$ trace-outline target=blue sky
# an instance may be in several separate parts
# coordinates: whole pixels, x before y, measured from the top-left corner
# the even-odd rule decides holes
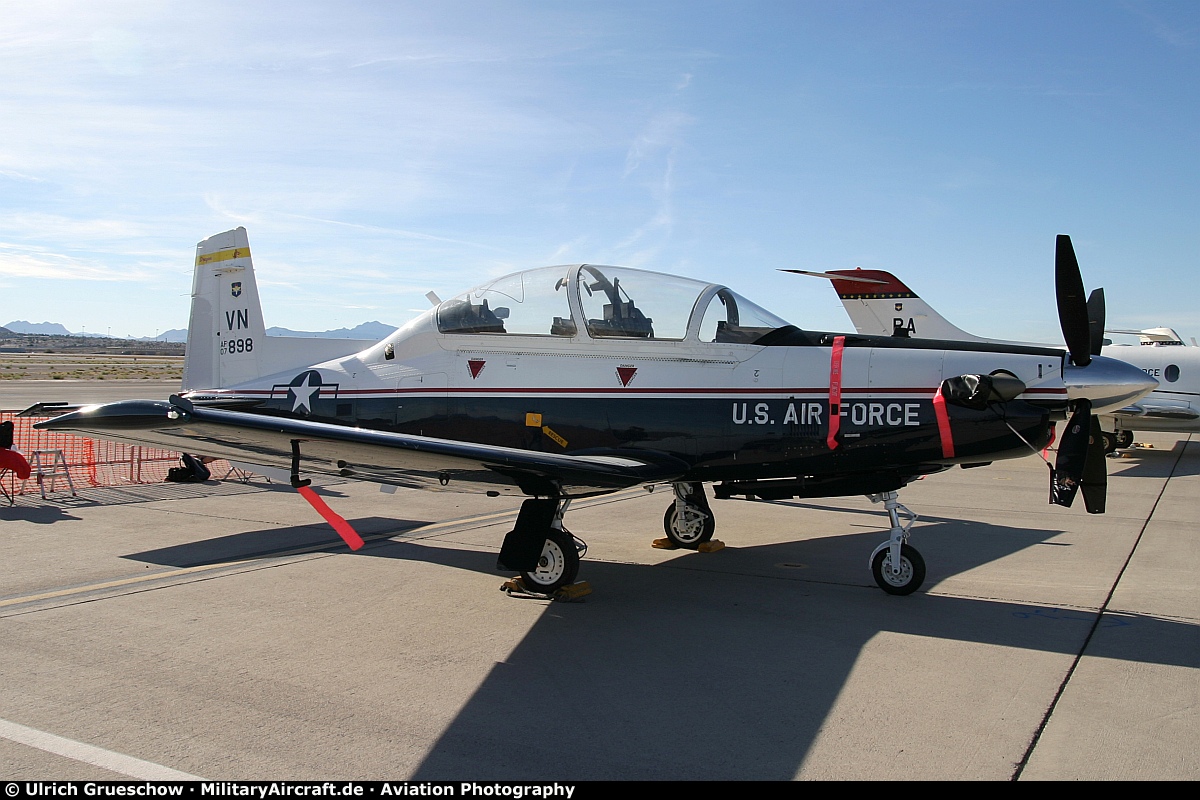
[[[0,0],[0,320],[54,321],[76,330],[140,336],[186,325],[195,242],[242,224],[249,233],[268,325],[320,331],[376,319],[396,326],[426,307],[427,290],[446,297],[491,277],[529,267],[578,262],[625,265],[722,282],[803,328],[845,330],[851,327],[828,284],[775,269],[879,268],[894,271],[958,325],[985,336],[1059,342],[1051,276],[1055,234],[1072,235],[1088,288],[1105,287],[1110,328],[1167,325],[1200,339],[1200,3],[1187,2],[828,2],[37,2]]]

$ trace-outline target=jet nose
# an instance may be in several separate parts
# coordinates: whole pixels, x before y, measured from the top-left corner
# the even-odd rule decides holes
[[[1122,408],[1158,387],[1158,381],[1148,375],[1142,370],[1126,362],[1104,356],[1093,356],[1089,364],[1079,368],[1066,359],[1063,369],[1063,376],[1070,401],[1087,398],[1092,402],[1092,413],[1101,413]]]

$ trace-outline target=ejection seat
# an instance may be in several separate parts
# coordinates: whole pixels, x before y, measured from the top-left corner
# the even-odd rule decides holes
[[[449,302],[441,307],[438,314],[438,326],[441,331],[447,333],[506,333],[503,322],[488,306],[488,302],[485,298],[480,305],[474,305],[467,298],[462,300]]]
[[[647,317],[630,301],[619,302],[603,304],[604,320],[588,319],[588,332],[595,338],[653,338],[652,319]]]

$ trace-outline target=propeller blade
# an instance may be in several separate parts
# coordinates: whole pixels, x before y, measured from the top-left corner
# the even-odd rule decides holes
[[[1077,259],[1069,235],[1058,235],[1056,241],[1055,272],[1056,297],[1061,329],[1073,364],[1081,368],[1091,362],[1091,333],[1083,283]]]
[[[1095,415],[1091,415],[1089,444],[1080,485],[1085,505],[1086,511],[1091,514],[1105,513],[1107,486],[1106,456],[1104,452],[1101,428],[1099,418]]]
[[[1086,306],[1087,310],[1090,336],[1090,354],[1094,356],[1101,354],[1104,340],[1105,307],[1104,292],[1103,288],[1098,288],[1089,295]]]
[[[1068,421],[1058,446],[1058,454],[1055,465],[1051,472],[1051,486],[1050,503],[1070,508],[1083,480],[1091,435],[1091,402],[1082,398],[1076,404],[1076,409]]]

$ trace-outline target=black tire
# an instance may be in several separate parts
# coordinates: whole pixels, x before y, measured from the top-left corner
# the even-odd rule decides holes
[[[676,503],[672,503],[666,510],[664,516],[664,529],[668,539],[679,548],[695,550],[703,543],[710,541],[715,530],[715,521],[711,510],[692,503],[686,503],[685,519],[681,524],[678,519]]]
[[[1122,430],[1117,433],[1116,440],[1117,447],[1120,449],[1128,448],[1132,446],[1134,441],[1134,432],[1129,430]]]
[[[872,560],[872,572],[877,585],[887,593],[894,595],[907,595],[916,591],[924,581],[926,574],[925,562],[917,550],[904,543],[901,547],[901,571],[899,575],[893,575],[891,569],[890,548],[884,548],[877,553]]]
[[[532,591],[551,594],[560,588],[574,582],[578,574],[580,563],[579,553],[573,535],[563,530],[551,529],[545,541],[538,567],[530,572],[521,572],[522,583]]]
[[[1101,436],[1103,448],[1103,451],[1106,455],[1115,452],[1118,446],[1118,438],[1116,434],[1105,431],[1102,431]]]

